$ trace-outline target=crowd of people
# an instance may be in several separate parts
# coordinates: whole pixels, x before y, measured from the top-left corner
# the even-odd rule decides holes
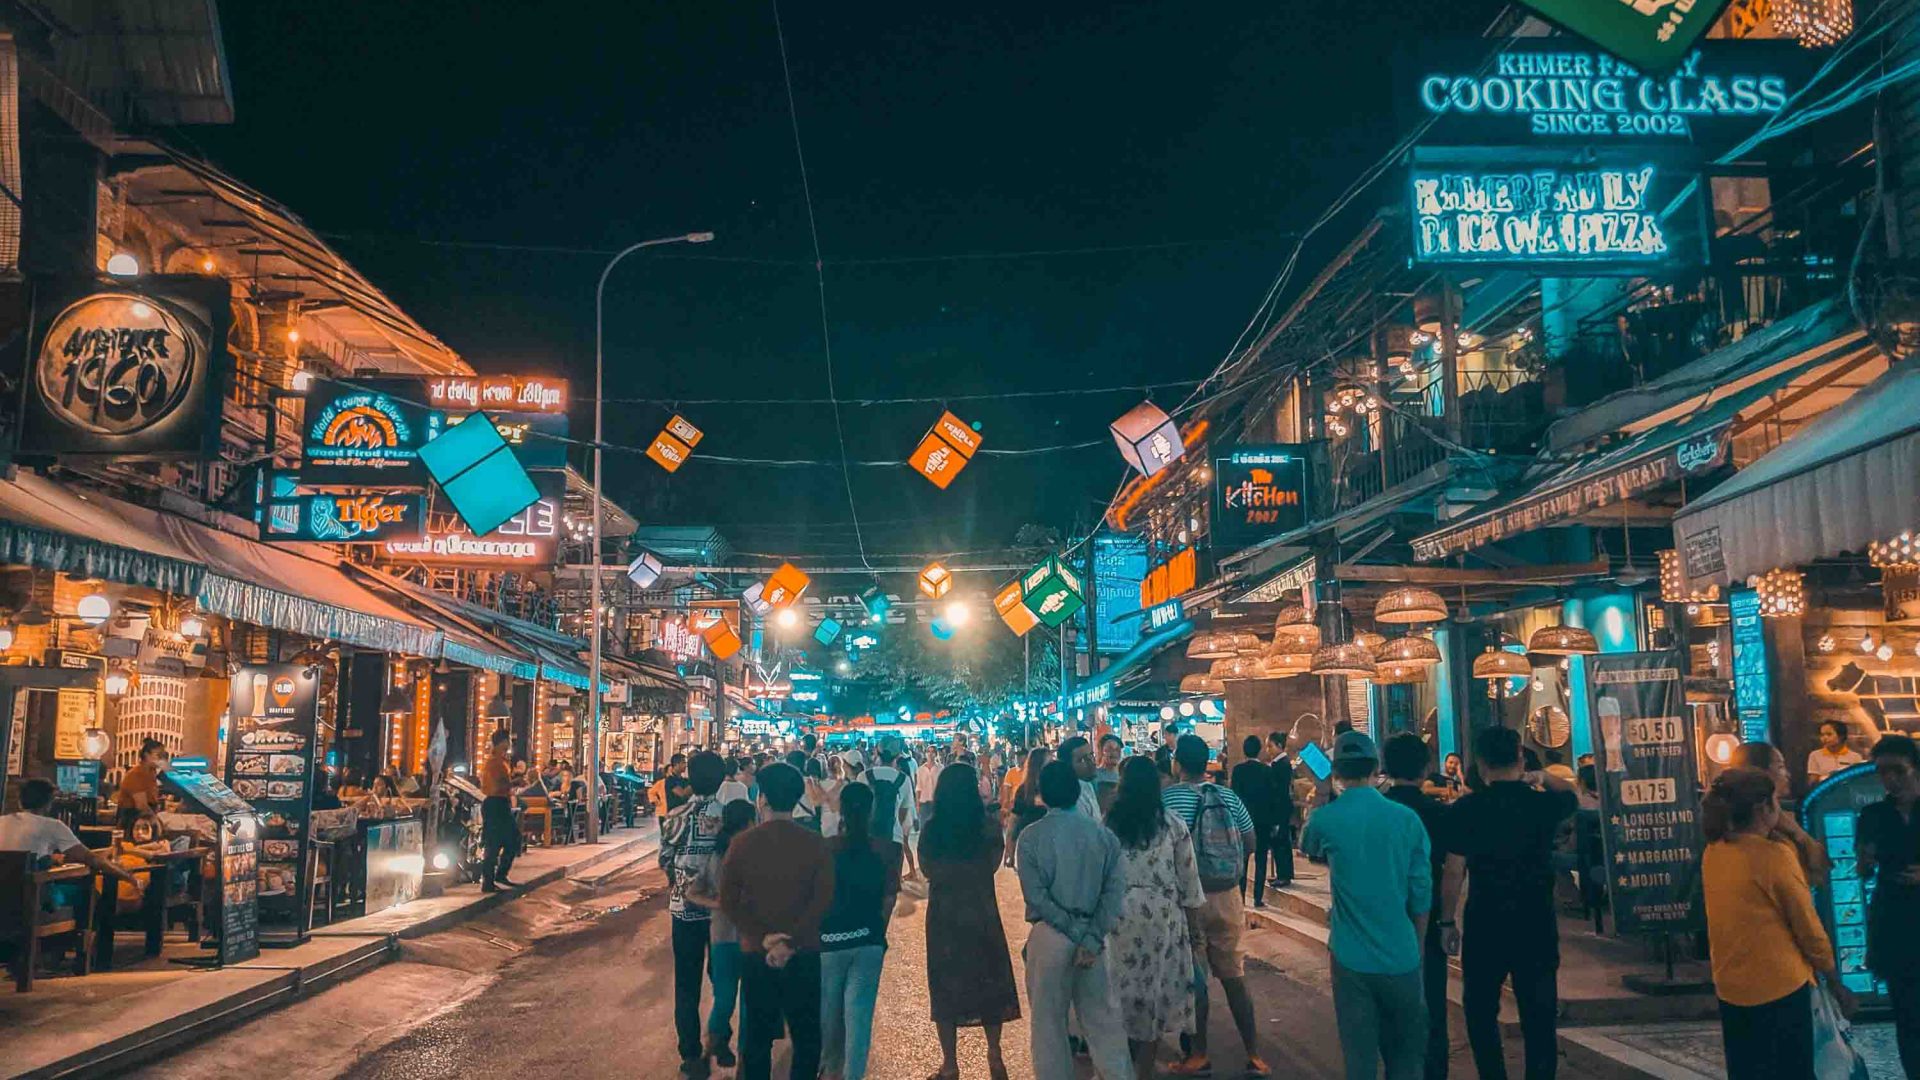
[[[1569,836],[1599,828],[1593,764],[1534,755],[1515,730],[1492,728],[1475,736],[1471,770],[1411,733],[1376,741],[1344,725],[1333,737],[1329,783],[1297,777],[1284,734],[1246,738],[1231,770],[1195,735],[1174,735],[1135,755],[1112,733],[1002,754],[955,746],[909,751],[895,740],[832,754],[807,741],[782,757],[677,756],[656,786],[674,929],[676,1023],[684,1076],[736,1065],[747,1080],[769,1076],[775,1039],[792,1040],[792,1077],[856,1080],[865,1075],[892,911],[903,880],[924,883],[928,994],[943,1059],[935,1080],[958,1077],[957,1030],[983,1029],[991,1077],[1006,1077],[1002,1029],[1024,1016],[994,883],[1004,867],[1017,873],[1027,921],[1024,1005],[1036,1076],[1071,1077],[1078,1054],[1103,1078],[1213,1075],[1208,1012],[1224,1000],[1253,1077],[1268,1075],[1245,973],[1245,909],[1293,880],[1296,852],[1325,868],[1331,900],[1329,948],[1337,1032],[1349,1077],[1435,1078],[1448,1074],[1447,970],[1459,959],[1466,1038],[1480,1078],[1508,1075],[1498,1009],[1505,990],[1517,1005],[1525,1076],[1545,1080],[1558,1070],[1559,882],[1592,857],[1569,854]],[[1831,866],[1825,851],[1781,810],[1786,762],[1766,744],[1750,743],[1714,781],[1703,802],[1708,846],[1701,865],[1711,958],[1730,1076],[1809,1077],[1821,1013],[1853,1009],[1809,892]],[[1920,751],[1904,736],[1886,736],[1870,753],[1889,796],[1860,814],[1857,856],[1864,875],[1879,877],[1869,922],[1870,966],[1889,982],[1903,1061],[1920,1065],[1920,932],[1910,928],[1920,888]],[[1163,1045],[1178,1041],[1178,1058],[1156,1074]]]

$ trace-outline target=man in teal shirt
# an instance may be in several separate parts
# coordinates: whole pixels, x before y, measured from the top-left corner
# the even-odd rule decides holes
[[[1373,1079],[1384,1060],[1386,1080],[1418,1080],[1423,1074],[1427,1021],[1421,973],[1423,935],[1430,910],[1433,885],[1427,831],[1415,812],[1387,799],[1370,783],[1379,765],[1374,741],[1361,732],[1347,731],[1336,737],[1332,758],[1337,798],[1311,813],[1300,849],[1328,861],[1333,902],[1329,943],[1337,1024],[1348,1080]]]

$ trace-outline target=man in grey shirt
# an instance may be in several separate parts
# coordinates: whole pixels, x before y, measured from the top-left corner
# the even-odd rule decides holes
[[[1023,830],[1018,843],[1019,874],[1031,929],[1025,953],[1033,1063],[1038,1080],[1068,1080],[1075,1075],[1067,1028],[1069,1010],[1076,1012],[1088,1039],[1093,1063],[1102,1080],[1125,1080],[1134,1072],[1128,1046],[1110,991],[1105,953],[1106,937],[1118,920],[1126,888],[1124,865],[1118,839],[1095,819],[1074,810],[1080,797],[1080,780],[1071,763],[1057,759],[1041,771],[1040,792],[1050,811],[1044,818]]]

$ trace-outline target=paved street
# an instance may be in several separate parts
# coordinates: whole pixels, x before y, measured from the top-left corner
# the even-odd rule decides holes
[[[344,1076],[417,1080],[485,1075],[672,1076],[676,1060],[671,1011],[671,965],[661,876],[648,860],[593,891],[567,884],[549,886],[466,925],[407,944],[403,960],[251,1023],[139,1074],[156,1078],[270,1074],[279,1080]],[[1253,984],[1269,1062],[1280,1077],[1332,1077],[1342,1075],[1323,955],[1269,930],[1249,932]],[[881,995],[870,1075],[876,1080],[922,1080],[938,1065],[937,1042],[927,1009],[922,905],[908,897],[897,915]],[[1223,1006],[1214,1009],[1215,1076],[1235,1077],[1244,1060]],[[1017,961],[1024,930],[1016,878],[1003,871],[999,898]],[[1007,1028],[1006,1052],[1012,1076],[1031,1077],[1025,1022]],[[961,1033],[962,1076],[985,1077],[984,1037],[973,1031]],[[1455,1016],[1455,1077],[1474,1076]],[[1593,1075],[1566,1066],[1561,1074],[1574,1080]]]

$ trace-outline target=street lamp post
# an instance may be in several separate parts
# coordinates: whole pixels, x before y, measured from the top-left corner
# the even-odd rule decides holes
[[[596,844],[599,839],[599,737],[602,704],[601,695],[603,624],[601,569],[602,549],[602,461],[604,377],[604,291],[611,272],[627,256],[645,248],[677,243],[704,243],[713,240],[712,232],[696,232],[631,244],[613,256],[602,271],[596,288],[595,321],[594,443],[592,455],[592,559],[590,593],[592,639],[589,694],[591,701],[585,751],[586,765],[587,841]]]

